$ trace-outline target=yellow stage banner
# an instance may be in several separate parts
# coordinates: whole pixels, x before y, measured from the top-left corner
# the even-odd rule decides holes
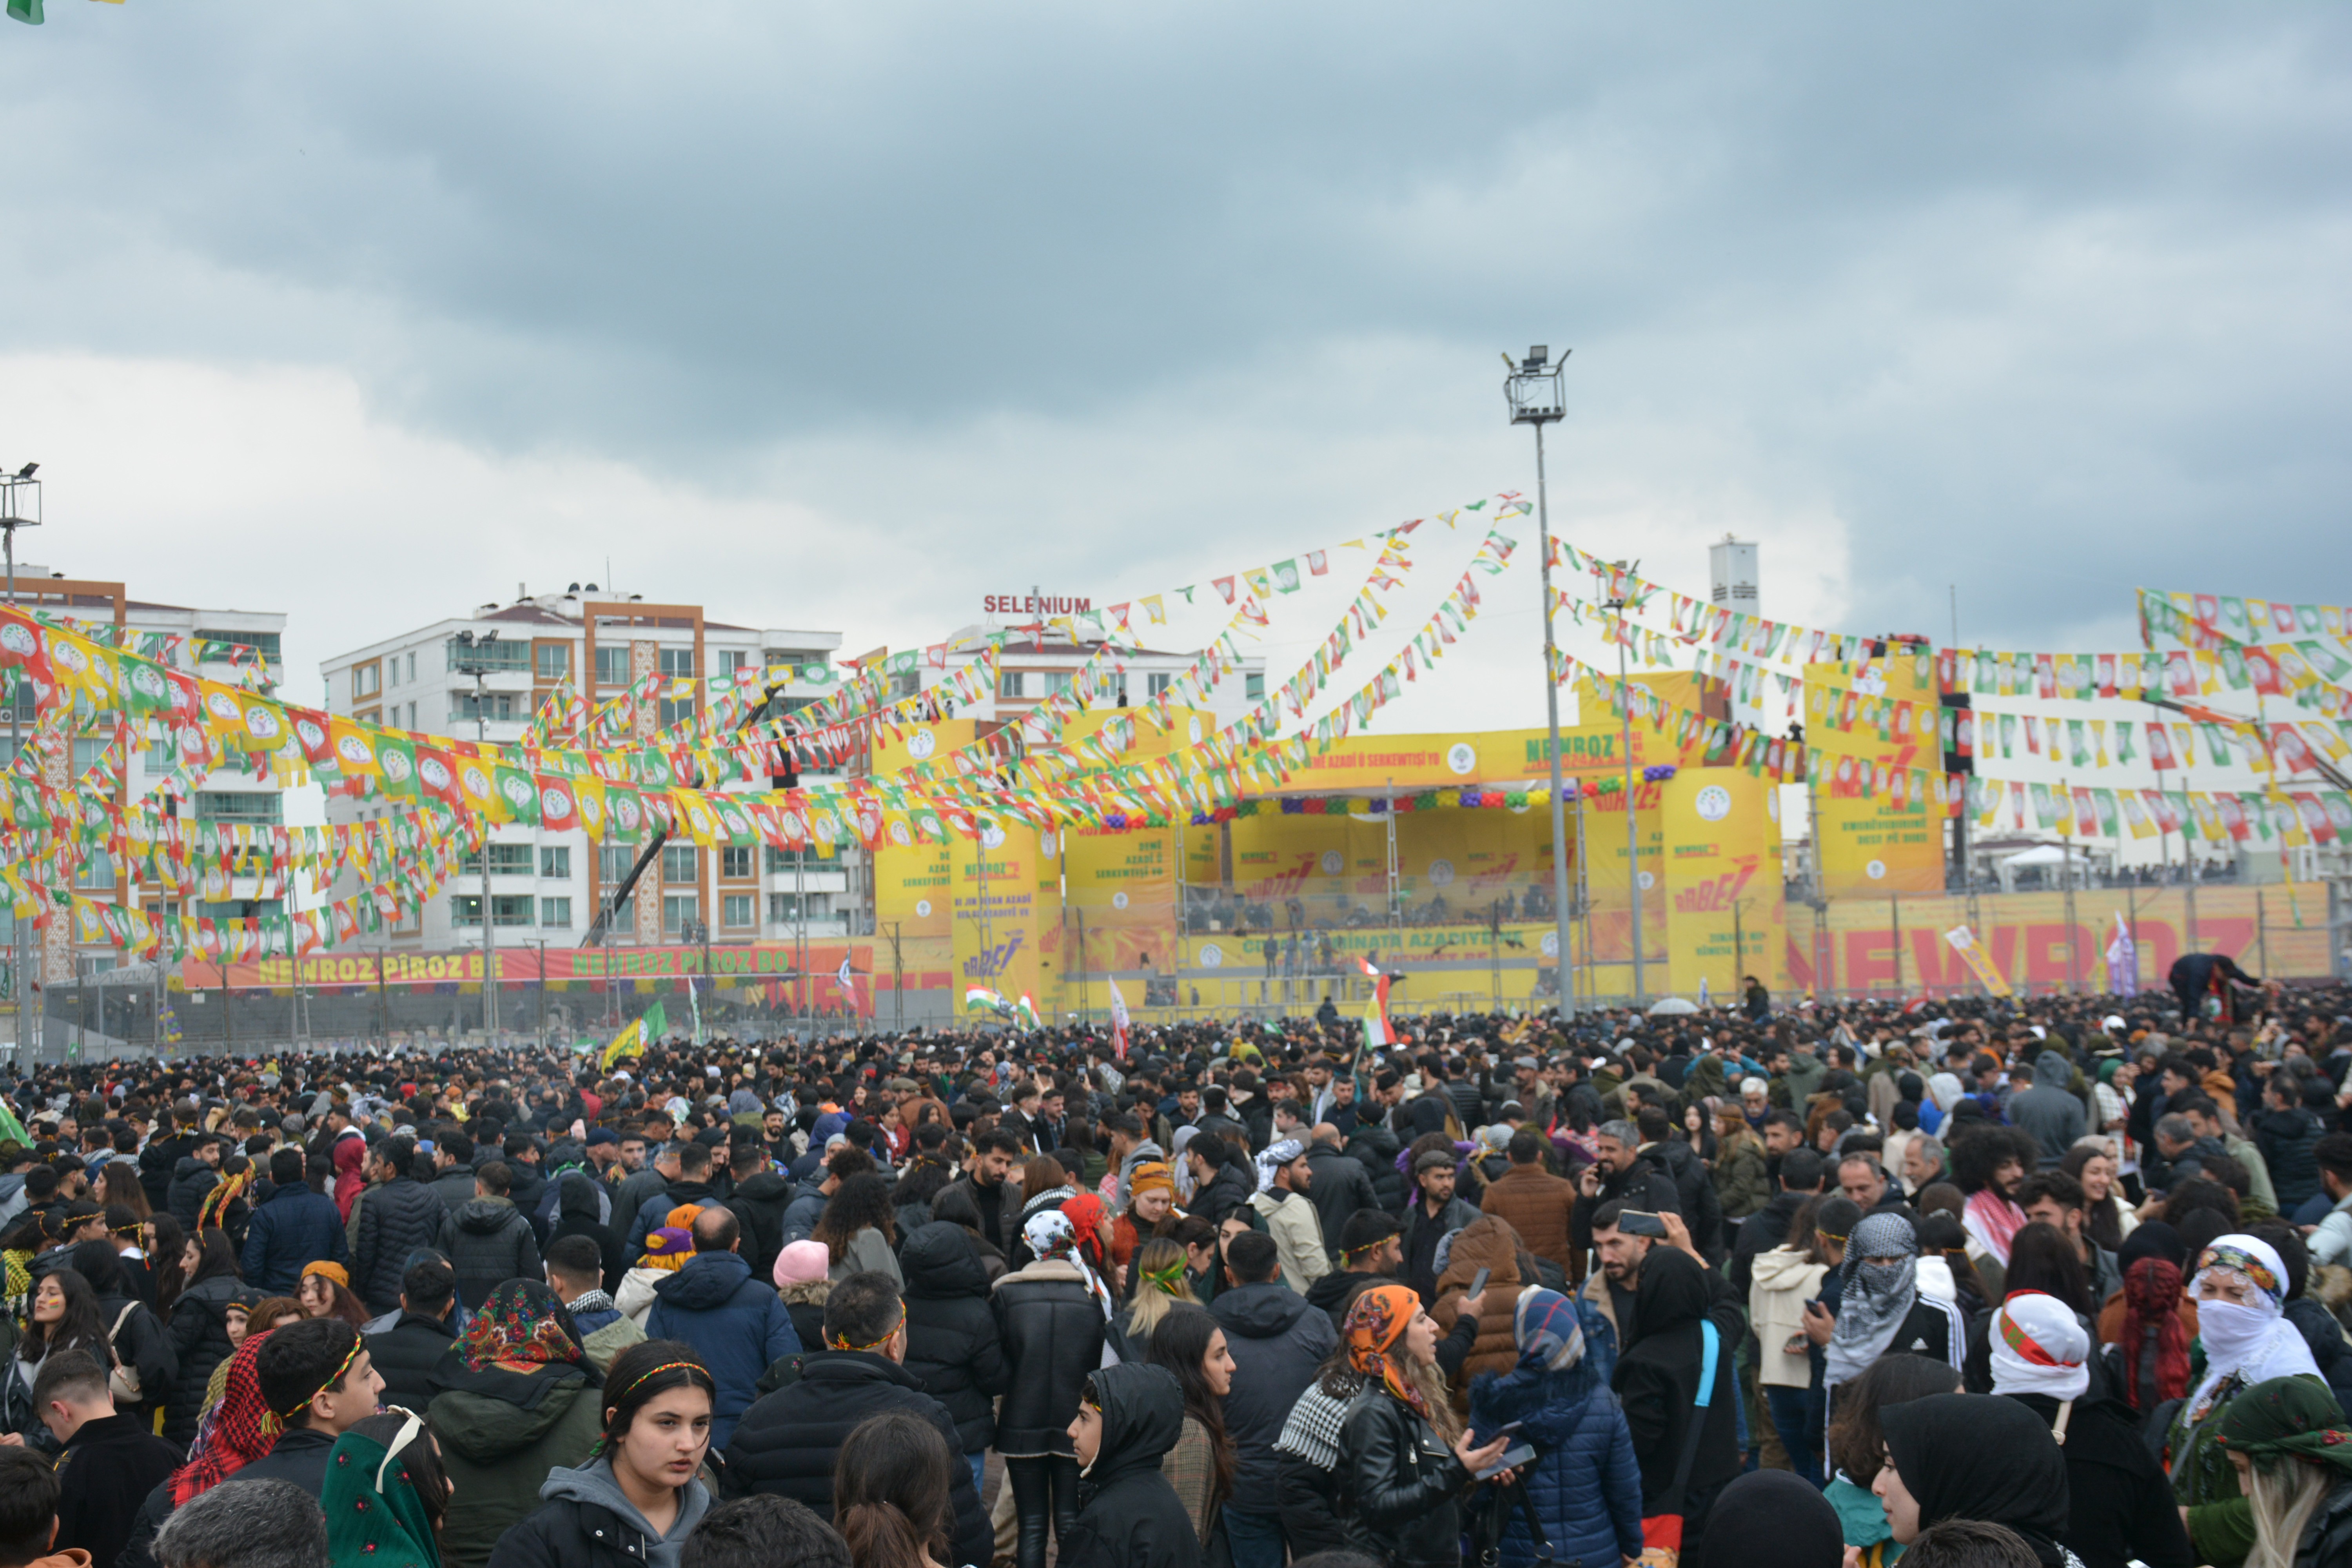
[[[1683,770],[1662,791],[1663,863],[1673,989],[1694,997],[1704,977],[1712,999],[1734,1001],[1743,975],[1753,973],[1776,993],[1785,979],[1787,942],[1777,783],[1740,769]]]

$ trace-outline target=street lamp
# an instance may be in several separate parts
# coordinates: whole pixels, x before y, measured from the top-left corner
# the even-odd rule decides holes
[[[1561,378],[1569,351],[1553,362],[1545,345],[1536,345],[1517,363],[1504,355],[1507,372],[1505,388],[1511,410],[1511,423],[1531,425],[1535,432],[1546,694],[1548,717],[1551,830],[1553,835],[1556,971],[1559,1017],[1573,1016],[1573,991],[1569,980],[1570,925],[1565,817],[1558,691],[1559,666],[1555,644],[1543,432],[1545,425],[1563,418],[1564,404]]]
[[[495,1047],[499,1018],[498,1012],[489,822],[486,814],[481,833],[481,923],[484,957],[482,1027],[488,1043]],[[486,678],[493,667],[494,648],[499,635],[494,630],[479,634],[462,629],[452,639],[451,668],[462,675],[470,676],[476,684],[478,746],[487,743],[487,702]]]
[[[33,477],[39,464],[28,461],[15,474],[0,473],[0,540],[5,540],[7,603],[13,607],[17,602],[14,542],[19,528],[39,527],[42,521],[40,482]],[[31,985],[25,922],[11,917],[10,953],[16,1013],[16,1038],[12,1049],[19,1060],[25,1059]],[[11,767],[21,754],[21,710],[16,695],[28,685],[21,673],[10,683],[7,695]]]

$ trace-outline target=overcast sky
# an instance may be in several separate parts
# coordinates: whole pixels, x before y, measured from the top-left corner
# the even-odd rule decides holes
[[[1552,517],[1564,537],[1703,592],[1706,541],[1730,531],[1761,542],[1766,613],[1856,630],[1948,631],[1954,584],[1963,639],[2032,648],[2126,646],[2135,585],[2348,601],[2347,388],[2352,388],[2352,14],[2340,7],[1223,5],[411,4],[391,6],[50,0],[46,27],[1,23],[0,462],[43,461],[50,526],[26,554],[163,600],[289,610],[290,694],[315,700],[318,658],[481,602],[593,579],[758,625],[839,628],[851,649],[921,642],[977,617],[981,594],[1039,584],[1106,601],[1205,577],[1534,481],[1530,438],[1505,424],[1498,350],[1571,345],[1570,419],[1552,433]],[[1532,528],[1473,654],[1391,727],[1540,722]]]

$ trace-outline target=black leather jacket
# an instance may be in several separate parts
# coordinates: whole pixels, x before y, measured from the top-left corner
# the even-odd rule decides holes
[[[1460,1495],[1472,1479],[1446,1442],[1430,1424],[1376,1382],[1357,1397],[1343,1424],[1341,1495],[1347,1530],[1352,1547],[1393,1568],[1453,1568],[1460,1563]]]

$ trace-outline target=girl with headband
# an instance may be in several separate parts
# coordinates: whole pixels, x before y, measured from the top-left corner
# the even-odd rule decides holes
[[[708,1455],[717,1384],[692,1349],[674,1341],[648,1341],[630,1347],[615,1359],[602,1388],[587,1391],[603,1417],[594,1454],[577,1468],[557,1468],[546,1475],[540,1508],[500,1537],[488,1557],[489,1568],[677,1568],[683,1543],[711,1506],[711,1494],[698,1477]]]

